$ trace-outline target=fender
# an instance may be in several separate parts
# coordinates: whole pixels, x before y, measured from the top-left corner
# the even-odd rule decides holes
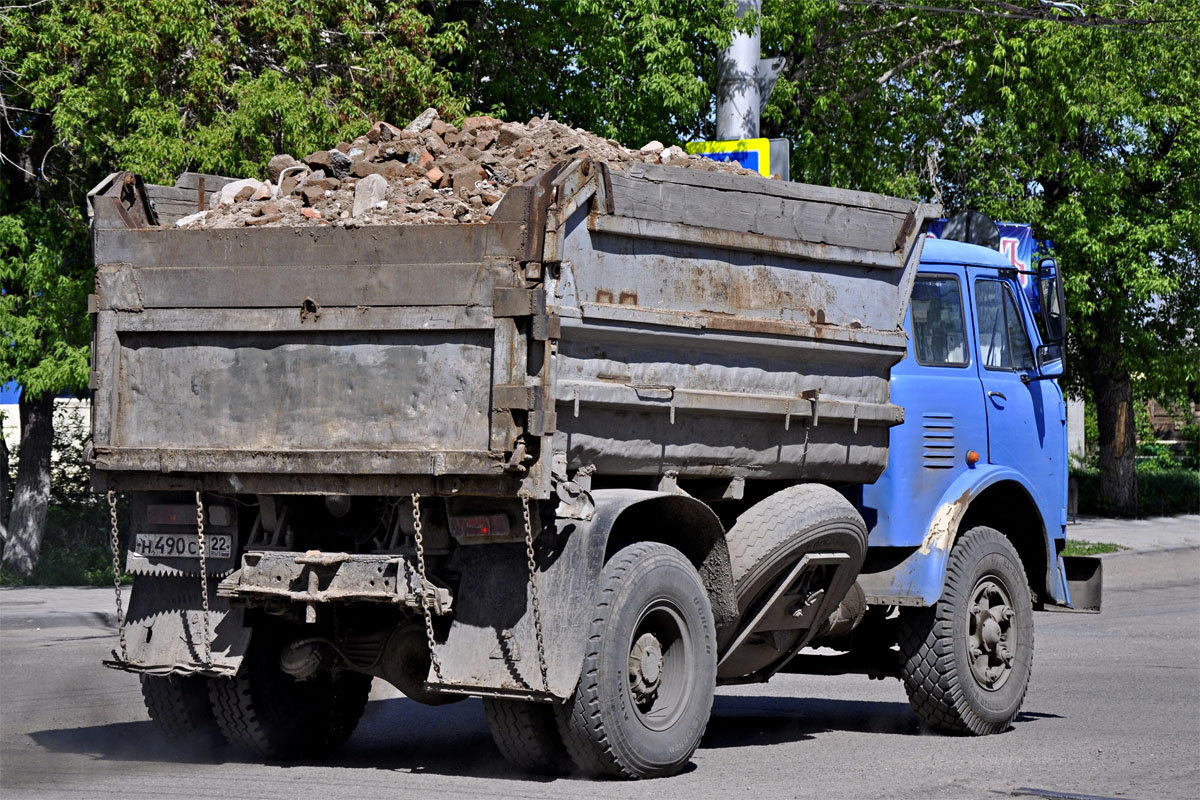
[[[931,606],[939,600],[943,590],[949,553],[962,527],[962,523],[972,511],[972,503],[990,488],[1004,482],[1015,484],[1027,495],[1037,517],[1036,523],[1041,533],[1041,547],[1047,568],[1043,583],[1054,602],[1066,602],[1066,588],[1041,510],[1037,508],[1031,486],[1022,474],[1006,467],[981,464],[957,477],[944,492],[933,514],[922,528],[912,527],[910,541],[893,543],[916,548],[906,558],[894,567],[885,571],[860,575],[859,581],[871,605]],[[988,524],[987,517],[973,520],[979,524]],[[1031,586],[1039,594],[1039,587]]]
[[[591,492],[596,508],[590,520],[557,519],[554,528],[545,527],[534,543],[541,624],[541,639],[546,661],[546,682],[541,675],[526,552],[523,543],[473,545],[460,548],[452,565],[462,576],[457,610],[445,642],[434,647],[442,675],[431,667],[426,684],[435,691],[542,701],[564,700],[572,695],[579,680],[600,575],[608,555],[633,541],[658,541],[677,547],[695,564],[708,591],[717,623],[737,614],[723,526],[708,505],[687,495],[613,488]]]

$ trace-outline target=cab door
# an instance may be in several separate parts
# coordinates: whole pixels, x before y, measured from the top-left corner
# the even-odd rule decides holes
[[[1037,375],[1031,331],[1036,335],[1024,298],[1015,281],[994,271],[971,269],[971,294],[975,309],[978,374],[983,387],[987,420],[988,460],[991,464],[1008,467],[1022,474],[1035,492],[1034,498],[1048,526],[1056,526],[1062,513],[1061,497],[1065,484],[1065,407],[1061,390],[1053,380],[1029,380]]]

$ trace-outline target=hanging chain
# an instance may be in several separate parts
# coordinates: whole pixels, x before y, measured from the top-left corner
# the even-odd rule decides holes
[[[123,608],[121,584],[120,551],[120,544],[117,514],[117,502],[115,490],[108,490],[107,495],[110,510],[111,528],[111,540],[113,575],[116,603],[120,653],[120,662],[129,662],[125,631],[125,616]]]
[[[204,511],[201,492],[197,489],[196,496],[196,515],[198,530],[198,539],[200,566],[200,583],[201,587],[203,643],[204,665],[211,667],[212,663],[208,591]]]
[[[526,553],[531,591],[533,613],[539,665],[544,691],[549,692],[548,670],[545,654],[543,625],[541,617],[539,592],[537,580],[535,553],[533,543],[533,529],[528,495],[522,495],[522,506],[525,536]]]
[[[444,682],[440,664],[435,648],[436,644],[430,607],[431,601],[432,586],[427,577],[423,541],[423,533],[420,508],[420,494],[415,491],[412,495],[413,508],[412,512],[415,532],[415,541],[418,560],[418,569],[421,582],[421,603],[432,667],[439,682]]]

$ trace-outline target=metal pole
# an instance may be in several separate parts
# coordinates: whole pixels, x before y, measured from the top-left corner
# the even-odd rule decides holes
[[[761,49],[761,30],[757,25],[750,34],[736,32],[729,47],[721,56],[718,63],[718,75],[716,121],[716,140],[733,140],[757,138],[759,134],[761,95],[757,74]],[[749,10],[761,14],[761,0],[730,0],[737,3],[737,16],[742,19]]]

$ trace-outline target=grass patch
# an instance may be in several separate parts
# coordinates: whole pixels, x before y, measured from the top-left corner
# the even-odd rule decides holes
[[[1068,539],[1061,555],[1068,556],[1089,556],[1117,552],[1128,548],[1113,543],[1101,542],[1087,542]]]

